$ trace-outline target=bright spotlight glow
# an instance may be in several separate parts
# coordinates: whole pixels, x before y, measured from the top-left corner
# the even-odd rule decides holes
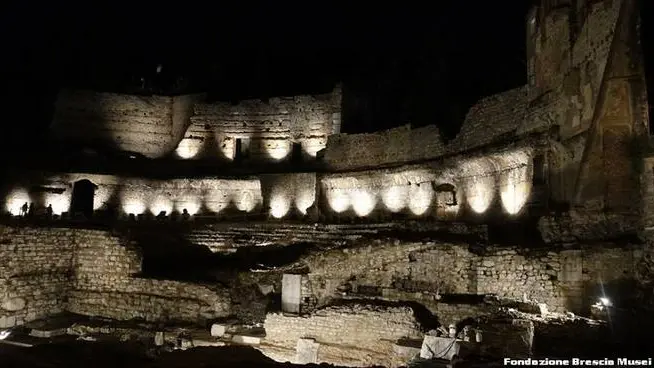
[[[146,207],[143,202],[139,200],[132,199],[130,200],[126,200],[124,204],[123,205],[123,209],[125,213],[130,214],[139,215],[144,213],[146,209]]]
[[[191,216],[192,216],[198,213],[201,207],[201,204],[199,199],[187,197],[176,202],[174,207],[177,212],[182,213],[185,208]]]
[[[315,192],[309,189],[303,189],[305,190],[300,190],[296,193],[295,202],[295,206],[298,211],[302,214],[306,214],[308,208],[314,204],[315,200]]]
[[[157,196],[152,202],[149,207],[150,211],[154,214],[157,215],[162,212],[166,212],[167,214],[171,213],[173,208],[173,204],[171,200],[164,196]]]
[[[517,214],[523,207],[526,202],[528,195],[529,191],[527,183],[511,183],[505,186],[504,185],[501,195],[501,197],[504,209],[510,214],[513,215]]]
[[[473,184],[467,188],[466,195],[467,201],[471,209],[476,213],[481,214],[485,212],[489,207],[493,200],[494,195],[493,184],[488,180],[484,180]]]
[[[178,146],[175,151],[178,156],[183,159],[190,159],[197,156],[203,143],[203,139],[191,138],[185,138],[180,141]]]
[[[350,199],[348,195],[341,190],[335,189],[328,191],[327,198],[330,208],[337,213],[341,213],[345,211],[349,208],[350,204]]]
[[[11,331],[9,330],[3,330],[5,331],[0,331],[0,340],[5,340],[11,333]]]
[[[93,210],[99,210],[106,206],[113,192],[113,188],[108,188],[108,186],[100,186],[95,192],[93,203]]]
[[[353,208],[356,214],[361,217],[366,216],[370,214],[374,208],[376,204],[376,200],[375,196],[368,192],[363,190],[359,190],[354,193],[352,198],[352,202]]]
[[[16,216],[20,215],[21,208],[27,201],[28,205],[31,200],[29,195],[26,190],[20,189],[16,189],[10,193],[7,197],[6,204],[6,210],[12,214],[12,215]]]
[[[395,185],[397,186],[392,186],[383,190],[381,196],[382,202],[391,212],[396,213],[402,211],[406,207],[408,194],[409,192],[409,187],[405,185]]]
[[[419,186],[411,186],[409,204],[409,208],[413,214],[419,216],[425,214],[431,206],[433,200],[434,194],[432,186],[426,183]]]
[[[277,218],[281,218],[287,214],[290,208],[290,202],[286,196],[281,194],[276,194],[272,196],[270,204],[271,210],[270,208],[270,213],[273,217]]]
[[[326,145],[326,142],[324,138],[312,138],[303,142],[303,151],[307,154],[312,157],[316,157],[318,152],[322,149],[324,149]]]
[[[256,206],[257,202],[254,195],[249,191],[242,191],[239,195],[235,196],[235,204],[237,208],[241,211],[251,212]]]
[[[289,154],[290,150],[290,142],[285,140],[281,141],[275,141],[271,142],[266,145],[266,151],[270,157],[276,160],[281,160],[285,158]]]
[[[600,298],[600,303],[605,306],[611,306],[611,302],[608,298],[604,297]]]
[[[65,192],[60,194],[52,193],[46,193],[45,198],[45,206],[51,205],[53,211],[52,213],[56,215],[60,215],[64,212],[68,212],[70,208],[71,200],[70,195]]]

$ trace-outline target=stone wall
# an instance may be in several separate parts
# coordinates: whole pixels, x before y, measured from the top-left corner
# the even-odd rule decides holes
[[[440,294],[494,294],[503,297],[547,303],[551,311],[571,310],[575,312],[588,311],[588,306],[596,302],[600,294],[599,286],[603,283],[609,297],[617,300],[625,297],[617,287],[636,278],[636,267],[643,252],[633,247],[601,246],[571,250],[546,249],[529,251],[512,248],[492,248],[482,255],[472,253],[467,246],[454,244],[418,243],[401,243],[391,244],[380,241],[365,247],[329,251],[323,254],[313,254],[303,260],[303,264],[308,268],[307,283],[303,288],[303,299],[307,304],[304,309],[327,304],[332,300],[341,298],[344,289],[361,296],[369,289],[369,296],[393,300],[412,300],[423,304],[435,314],[444,313],[446,318],[454,318],[451,309],[440,309],[436,296]],[[462,308],[461,313],[477,313],[472,308],[468,311]],[[473,317],[461,314],[460,318]]]
[[[306,214],[309,207],[313,205],[316,199],[316,185],[317,179],[315,173],[304,173],[302,174],[261,175],[261,183],[262,193],[264,200],[264,208],[269,208],[270,214],[275,218],[289,217],[295,214],[302,216]]]
[[[328,362],[332,364],[344,364],[350,366],[369,366],[373,365],[396,366],[393,361],[393,345],[402,338],[421,338],[420,326],[412,309],[405,307],[393,307],[387,308],[352,304],[354,305],[334,306],[317,311],[309,317],[296,317],[279,314],[268,314],[264,326],[266,334],[261,350],[265,353],[268,349],[266,345],[272,345],[270,350],[278,349],[275,358],[282,361],[296,362],[296,348],[299,339],[312,339],[319,344],[317,362]],[[280,348],[286,348],[286,354],[279,354]]]
[[[335,170],[341,170],[376,167],[386,165],[429,159],[441,156],[444,152],[444,143],[436,125],[412,130],[409,124],[401,127],[369,134],[337,134],[329,137],[325,149],[323,159],[327,166]]]
[[[71,278],[73,266],[74,248],[71,241],[73,237],[73,231],[64,229],[47,229],[13,228],[0,226],[0,329],[17,325],[64,311],[67,307],[67,297],[71,288]]]
[[[196,104],[190,126],[176,150],[178,156],[183,159],[202,158],[211,158],[229,161],[235,159],[237,140],[240,140],[244,160],[252,162],[274,162],[290,158],[294,144],[299,144],[301,156],[306,159],[313,159],[319,150],[325,147],[328,135],[339,132],[340,122],[341,90],[339,86],[331,93],[312,96],[277,97],[266,101],[256,100],[247,100],[234,104],[220,102]]]
[[[74,262],[74,280],[68,310],[80,314],[106,317],[120,320],[141,319],[151,321],[164,321],[168,320],[194,322],[225,316],[230,313],[230,298],[227,290],[195,284],[174,281],[146,279],[136,276],[141,270],[141,258],[137,249],[123,246],[119,238],[97,231],[76,231],[77,243]]]
[[[109,93],[99,93],[88,91],[80,91],[62,90],[58,96],[51,132],[52,138],[88,144],[96,144],[109,148],[140,153],[151,158],[161,157],[170,153],[181,139],[181,133],[188,125],[193,102],[201,96],[181,96],[177,97],[155,96],[140,96]]]
[[[206,319],[227,316],[230,312],[230,300],[228,291],[209,285],[202,285],[172,281],[144,279],[137,276],[141,269],[141,257],[135,249],[125,245],[122,239],[105,231],[93,230],[49,228],[11,227],[2,226],[0,231],[0,327],[10,327],[65,311],[88,315],[127,320],[135,318],[147,320],[177,320],[196,322]]]
[[[28,173],[14,179],[11,187],[5,188],[5,210],[17,215],[23,203],[32,201],[38,206],[46,206],[52,204],[54,213],[59,214],[69,211],[75,182],[86,179],[97,186],[93,200],[95,210],[114,210],[119,214],[123,213],[136,215],[150,213],[156,215],[163,211],[169,214],[173,211],[182,212],[184,208],[192,215],[198,213],[213,213],[220,214],[227,210],[251,212],[260,207],[262,202],[260,181],[256,178],[228,179],[215,178],[191,179],[151,180],[137,178],[119,177],[109,175]],[[34,192],[34,187],[39,185],[43,188],[58,189],[59,193],[50,191]]]

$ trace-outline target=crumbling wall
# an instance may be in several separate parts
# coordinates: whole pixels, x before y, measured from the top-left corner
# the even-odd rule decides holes
[[[184,208],[192,215],[199,213],[214,213],[219,214],[228,209],[251,212],[260,207],[263,202],[259,178],[226,179],[217,178],[152,180],[108,175],[27,173],[14,180],[11,187],[5,189],[5,210],[17,215],[24,202],[33,202],[42,208],[52,203],[54,214],[58,215],[70,209],[74,183],[85,178],[97,186],[94,198],[94,209],[101,211],[110,210],[122,213],[136,215],[150,213],[156,215],[163,211],[169,214],[173,211],[182,212]],[[44,187],[58,189],[60,193],[52,192],[33,193],[29,190],[38,185]]]
[[[376,167],[385,165],[402,163],[427,159],[438,157],[444,153],[444,143],[437,126],[430,126],[413,130],[410,125],[400,127],[374,133],[364,134],[339,134],[329,136],[323,158],[324,162],[331,168],[337,170]]]
[[[63,90],[59,94],[56,104],[54,117],[51,129],[51,135],[55,139],[105,147],[107,148],[140,153],[151,158],[162,157],[171,152],[181,137],[180,131],[188,124],[188,120],[193,103],[199,96],[181,96],[177,97],[157,96],[142,96],[84,91]]]
[[[310,96],[278,97],[265,101],[257,100],[247,100],[234,104],[224,102],[196,104],[190,126],[176,150],[178,156],[183,159],[202,158],[214,158],[229,161],[235,159],[236,139],[240,140],[243,159],[253,162],[274,162],[290,158],[294,143],[300,145],[302,157],[306,159],[314,158],[319,150],[325,147],[328,136],[340,128],[340,108],[341,92],[338,86],[332,93]]]
[[[332,300],[341,298],[344,291],[354,296],[364,296],[394,300],[411,300],[421,303],[440,318],[439,313],[444,313],[444,318],[457,321],[469,317],[474,310],[460,310],[458,317],[449,309],[439,307],[438,294],[495,294],[502,297],[547,303],[551,311],[571,310],[575,312],[588,311],[587,307],[597,301],[600,296],[598,289],[599,285],[620,284],[628,283],[635,279],[636,266],[643,254],[635,247],[622,247],[608,244],[594,248],[583,248],[575,250],[546,249],[542,250],[522,250],[518,248],[490,248],[482,255],[471,252],[466,245],[458,244],[414,243],[387,243],[381,241],[366,246],[325,252],[308,256],[302,261],[308,269],[302,297],[307,304],[304,308],[329,304]],[[612,296],[624,298],[611,291]]]
[[[73,288],[69,298],[69,311],[80,314],[112,318],[120,320],[141,319],[151,321],[163,321],[167,320],[195,322],[205,319],[226,316],[231,311],[228,291],[201,285],[174,281],[145,279],[138,277],[141,267],[141,257],[136,249],[123,244],[122,240],[103,231],[83,230],[76,230],[76,248],[74,262]]]
[[[317,311],[309,317],[286,316],[282,314],[268,314],[264,326],[266,333],[261,349],[265,354],[268,344],[277,349],[276,360],[296,362],[296,348],[299,339],[312,339],[319,344],[317,363],[324,362],[354,366],[369,366],[373,365],[398,366],[393,360],[393,346],[400,338],[421,338],[420,326],[415,317],[413,310],[407,307],[381,307],[353,304],[354,305],[334,306]],[[280,354],[280,350],[285,349],[287,354]]]
[[[1,231],[0,260],[0,327],[9,327],[66,311],[88,315],[126,320],[137,318],[151,321],[168,320],[179,320],[193,322],[229,315],[231,302],[228,291],[209,285],[203,285],[172,281],[144,279],[137,276],[141,269],[141,257],[136,249],[124,245],[121,239],[105,231],[93,230],[50,228],[10,227],[2,226]]]
[[[67,298],[69,294],[74,252],[73,242],[73,231],[65,229],[12,228],[5,226],[0,226],[0,329],[10,327],[58,313],[63,312],[67,307]]]

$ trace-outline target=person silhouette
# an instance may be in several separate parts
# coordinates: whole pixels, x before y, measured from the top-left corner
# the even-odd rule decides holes
[[[52,217],[53,215],[53,209],[51,204],[49,204],[46,209],[46,213],[47,217]]]
[[[36,209],[34,203],[31,202],[29,203],[28,216],[33,216]]]
[[[21,207],[20,212],[20,216],[24,216],[23,217],[27,215],[29,209],[28,202],[25,202]]]
[[[186,208],[184,208],[182,214],[183,219],[186,220],[190,219],[190,215]]]

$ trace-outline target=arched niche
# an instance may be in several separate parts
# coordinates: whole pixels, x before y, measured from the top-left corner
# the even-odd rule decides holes
[[[82,179],[74,183],[72,193],[70,210],[72,214],[83,214],[87,218],[91,218],[93,214],[95,191],[97,189],[97,185],[86,179]]]

